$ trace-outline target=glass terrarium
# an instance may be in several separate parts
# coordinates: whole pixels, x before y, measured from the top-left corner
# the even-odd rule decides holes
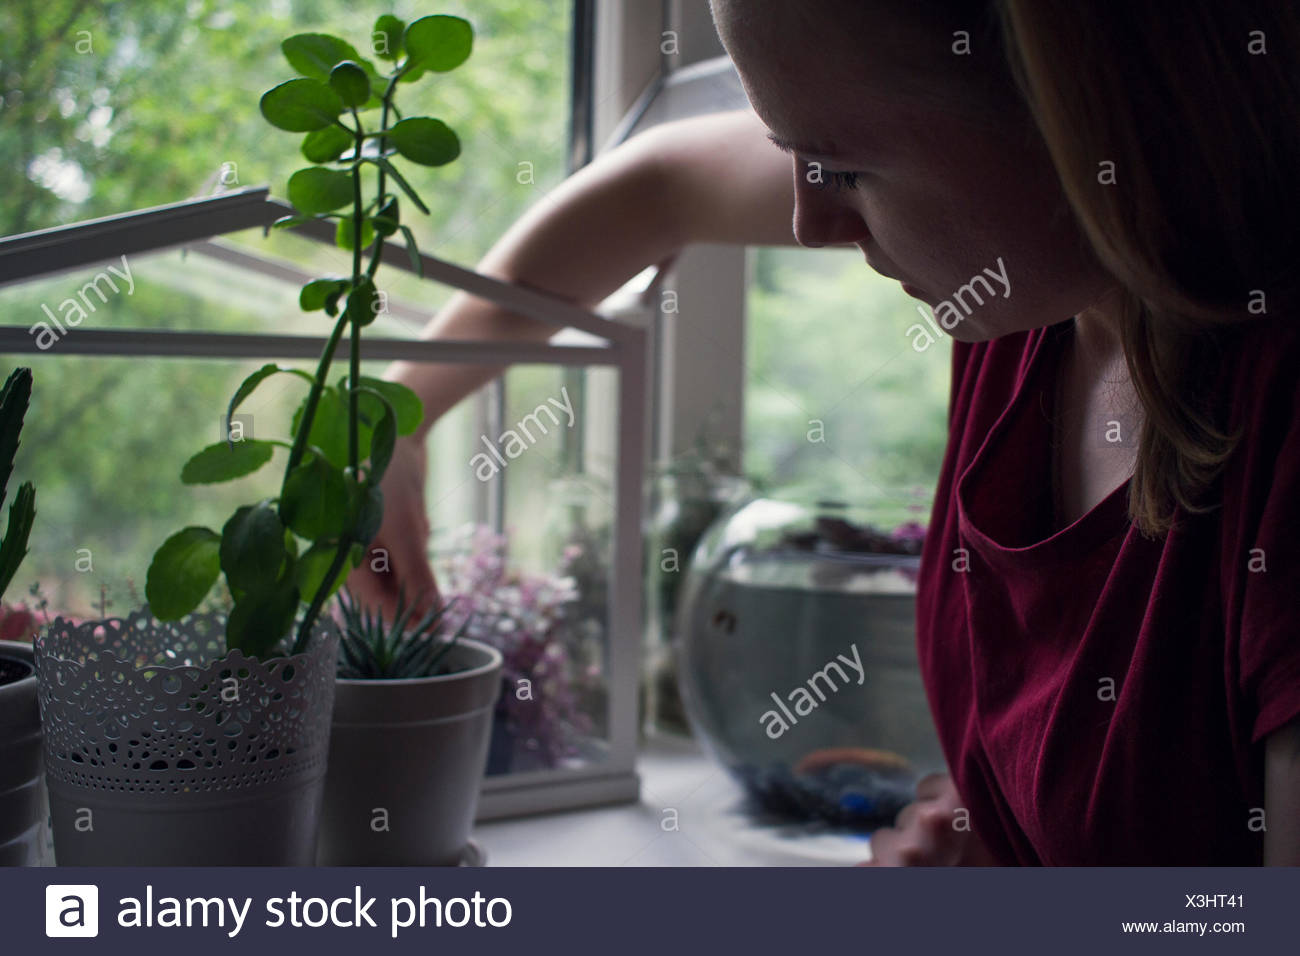
[[[945,766],[920,677],[915,644],[915,588],[924,529],[914,520],[924,505],[849,507],[843,504],[760,498],[736,508],[705,535],[696,551],[678,613],[679,679],[686,710],[698,739],[742,785],[755,809],[770,817],[866,829],[890,823],[901,808],[914,799],[916,780]]]
[[[478,805],[480,820],[636,799],[636,698],[641,628],[641,539],[646,335],[635,312],[592,313],[529,289],[500,282],[424,253],[414,261],[400,247],[391,259],[394,293],[363,346],[362,374],[382,376],[390,361],[502,367],[504,374],[436,422],[427,441],[425,498],[434,532],[429,546],[444,598],[459,598],[455,613],[475,612],[466,633],[496,646],[507,660],[491,760]],[[310,277],[349,268],[319,222],[267,235],[264,227],[290,210],[259,188],[247,189],[0,240],[0,304],[13,323],[0,325],[0,356],[33,369],[35,386],[18,465],[40,489],[40,517],[27,560],[10,593],[29,595],[24,607],[0,607],[4,635],[27,637],[56,615],[77,619],[119,616],[142,603],[145,574],[155,547],[179,524],[212,525],[239,504],[275,493],[257,473],[196,492],[176,479],[195,444],[227,438],[224,412],[235,387],[254,370],[274,360],[312,369],[325,340],[298,308],[298,288]],[[436,281],[556,326],[547,342],[415,338],[429,317],[428,296]],[[236,416],[242,439],[285,434],[304,393],[285,375],[248,398]],[[582,506],[582,523],[551,524],[538,520],[552,505],[561,483]]]

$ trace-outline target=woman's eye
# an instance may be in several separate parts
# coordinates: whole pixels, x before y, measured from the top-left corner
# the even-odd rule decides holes
[[[803,170],[803,176],[810,185],[821,188],[830,188],[838,192],[852,190],[858,186],[859,178],[862,174],[856,171],[845,171],[828,169],[819,161],[800,160]]]

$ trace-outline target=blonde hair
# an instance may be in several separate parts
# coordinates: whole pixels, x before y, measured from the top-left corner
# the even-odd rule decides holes
[[[1169,530],[1177,507],[1193,513],[1210,510],[1210,492],[1240,437],[1224,431],[1224,409],[1203,403],[1222,340],[1234,325],[1300,304],[1296,262],[1300,241],[1300,69],[1300,18],[1290,4],[1265,0],[1183,0],[1177,6],[1147,0],[1098,5],[1070,0],[998,0],[1008,62],[1049,149],[1066,195],[1099,260],[1124,287],[1120,324],[1127,365],[1145,414],[1129,501],[1130,518],[1148,536]]]

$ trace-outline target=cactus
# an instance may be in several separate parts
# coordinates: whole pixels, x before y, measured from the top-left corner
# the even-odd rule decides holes
[[[7,494],[7,488],[19,442],[19,437],[31,395],[32,375],[30,368],[23,367],[13,370],[0,393],[0,508]],[[27,543],[35,515],[35,489],[29,481],[20,486],[9,511],[8,526],[0,546],[0,600],[27,552]]]

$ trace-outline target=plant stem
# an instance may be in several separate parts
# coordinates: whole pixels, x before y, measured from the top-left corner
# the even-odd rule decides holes
[[[320,358],[317,369],[304,409],[285,472],[285,483],[290,474],[301,461],[304,452],[333,356],[347,321],[347,314],[345,309],[337,321]],[[283,497],[283,482],[281,493]]]
[[[349,383],[349,464],[354,480],[359,473],[359,436],[358,432],[361,322],[345,307],[326,347],[317,371],[291,455],[285,478],[300,461],[333,355],[346,322],[351,324]],[[292,649],[293,654],[302,653],[306,648],[312,628],[318,618],[332,584],[341,570],[353,544],[352,532],[350,528],[341,536],[333,559],[304,616]],[[353,251],[352,290],[356,289],[362,279],[362,237],[365,211],[362,202],[361,162],[365,133],[357,111],[353,109],[355,143],[353,177]],[[387,131],[391,98],[399,78],[406,69],[403,65],[391,77],[383,99],[381,133]],[[384,238],[376,234],[371,261],[364,277],[372,282],[382,255]],[[385,171],[379,167],[376,205],[382,206],[386,185]],[[378,149],[381,156],[385,147],[385,137],[380,135]],[[373,303],[364,303],[369,309]]]
[[[327,572],[311,602],[300,626],[299,631],[291,652],[295,655],[301,653],[305,650],[313,626],[320,613],[332,584],[341,569],[353,543],[350,531],[344,533],[340,539],[338,548]]]
[[[353,313],[351,323],[349,401],[348,429],[349,437],[349,465],[353,478],[357,476],[359,468],[359,442],[358,429],[359,399],[360,332],[361,324],[357,316]],[[353,201],[354,207],[352,287],[355,293],[362,279],[362,237],[364,221],[364,210],[362,200],[361,167],[359,161],[353,171]],[[355,154],[357,160],[361,159],[364,137],[359,118],[353,109],[357,122]],[[372,304],[368,302],[363,305],[368,309]]]

